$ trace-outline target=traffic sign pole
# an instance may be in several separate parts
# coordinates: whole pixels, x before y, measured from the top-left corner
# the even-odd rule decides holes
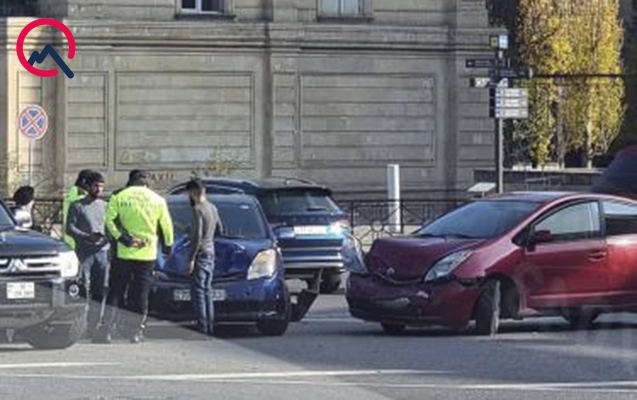
[[[496,193],[503,193],[504,184],[503,167],[504,162],[504,157],[503,120],[496,117],[495,122],[495,151],[496,173]],[[496,56],[498,60],[504,59],[504,55],[502,50],[498,49],[496,52]]]
[[[504,189],[504,177],[503,173],[504,163],[504,143],[503,120],[508,119],[528,119],[529,98],[527,89],[510,89],[510,81],[517,79],[530,79],[533,75],[533,69],[526,67],[512,67],[510,58],[506,57],[505,53],[509,48],[509,39],[507,35],[491,35],[489,40],[490,47],[495,50],[495,58],[482,58],[466,59],[465,64],[466,68],[489,69],[489,77],[476,77],[470,79],[470,86],[474,88],[489,88],[490,94],[490,101],[489,105],[490,117],[495,120],[494,142],[496,181],[496,193],[502,193]]]
[[[22,110],[19,116],[18,124],[20,132],[29,140],[28,145],[28,177],[29,185],[33,186],[33,141],[41,139],[46,135],[48,128],[48,116],[45,110],[40,105],[29,105]]]

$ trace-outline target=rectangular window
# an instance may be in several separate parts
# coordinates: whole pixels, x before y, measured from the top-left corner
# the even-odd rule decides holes
[[[321,16],[328,17],[353,17],[362,16],[364,13],[364,0],[320,0],[321,8],[320,6]]]
[[[224,7],[224,0],[178,0],[181,1],[181,11],[188,13],[223,13],[226,11]]]

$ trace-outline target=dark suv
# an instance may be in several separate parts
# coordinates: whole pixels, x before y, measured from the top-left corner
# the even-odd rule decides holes
[[[592,188],[593,192],[617,195],[637,199],[637,145],[633,145],[623,149],[617,153],[614,159],[601,176],[595,183]]]
[[[310,181],[294,178],[270,178],[258,180],[247,180],[215,177],[202,179],[210,194],[225,194],[240,193],[252,195],[258,199],[275,234],[282,250],[287,278],[306,280],[311,288],[317,279],[317,271],[322,273],[320,288],[321,293],[333,293],[339,288],[343,269],[342,247],[349,229],[347,214],[341,210],[331,198],[331,191],[325,187]],[[185,192],[185,182],[170,189],[169,194],[180,194]]]
[[[77,257],[64,243],[52,237],[22,228],[3,202],[0,201],[0,331],[12,331],[36,348],[45,349],[59,349],[69,347],[79,340],[85,328],[86,308],[87,304],[80,280],[80,269]]]

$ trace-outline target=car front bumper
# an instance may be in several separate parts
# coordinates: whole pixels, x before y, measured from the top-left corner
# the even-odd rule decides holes
[[[224,300],[214,300],[215,322],[238,323],[249,323],[267,319],[282,319],[289,310],[289,299],[285,282],[280,275],[273,278],[224,282],[215,283],[212,289],[216,291],[222,291],[226,294]],[[164,280],[156,279],[151,287],[150,298],[150,315],[161,319],[179,322],[196,320],[196,316],[192,301],[186,300],[175,300],[175,291],[189,291],[190,283],[184,279]]]
[[[350,313],[353,317],[367,321],[389,324],[410,325],[418,326],[431,325],[443,326],[461,330],[468,324],[472,317],[474,305],[482,290],[477,283],[471,284],[465,284],[452,280],[444,283],[430,284],[418,284],[400,285],[392,284],[376,277],[365,277],[358,275],[350,274],[347,284],[346,296]]]
[[[78,281],[74,279],[66,280],[61,278],[49,279],[32,279],[26,278],[19,280],[2,278],[0,282],[0,329],[20,329],[35,325],[46,321],[54,323],[70,323],[85,313],[87,304],[82,287]],[[33,282],[35,288],[34,297],[22,299],[9,299],[7,286],[11,283],[24,282]]]

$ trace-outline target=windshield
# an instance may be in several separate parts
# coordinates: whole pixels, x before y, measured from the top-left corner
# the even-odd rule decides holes
[[[267,230],[262,217],[258,210],[254,204],[238,202],[234,203],[226,202],[215,203],[223,226],[223,237],[242,239],[262,239],[268,237]],[[191,207],[188,203],[182,202],[169,204],[170,211],[174,226],[175,236],[179,236],[187,232],[190,223],[191,213]]]
[[[489,239],[498,237],[506,233],[527,216],[540,206],[536,203],[516,201],[478,201],[466,205],[445,215],[428,225],[417,231],[414,235],[421,236],[449,237],[476,238]]]
[[[13,228],[14,227],[14,223],[9,213],[4,204],[0,203],[0,230],[5,229]]]
[[[330,197],[326,191],[318,189],[288,189],[269,192],[259,196],[259,199],[267,216],[272,216],[286,214],[314,212],[326,211],[329,212],[335,212],[340,211],[338,207]]]

